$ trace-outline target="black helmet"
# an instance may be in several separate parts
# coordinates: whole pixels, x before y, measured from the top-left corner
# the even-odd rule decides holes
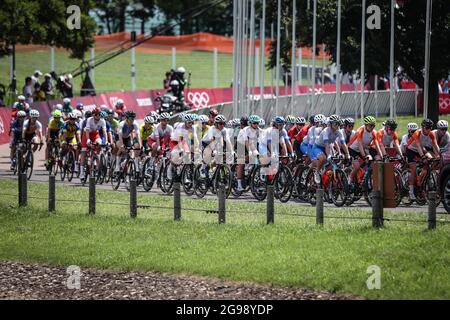
[[[92,111],[88,111],[90,110],[86,111],[84,115],[86,119],[92,116]]]
[[[390,119],[385,122],[385,126],[386,128],[390,128],[394,130],[397,128],[397,124],[395,120],[394,119]]]
[[[248,117],[246,116],[242,116],[240,120],[240,124],[244,126],[248,126]]]
[[[432,120],[430,119],[424,119],[421,124],[422,127],[431,128],[432,128],[434,124]]]
[[[124,114],[126,118],[135,119],[136,117],[136,113],[134,112],[135,111],[129,110],[124,113]]]

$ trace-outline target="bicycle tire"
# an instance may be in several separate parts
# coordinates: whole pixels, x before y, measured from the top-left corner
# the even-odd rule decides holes
[[[194,194],[194,165],[192,164],[185,164],[182,169],[181,176],[181,182],[183,189],[186,194],[186,195],[190,196]]]
[[[199,198],[203,198],[206,194],[208,190],[209,186],[207,178],[205,178],[201,177],[200,172],[201,168],[201,164],[200,164],[195,168],[194,175],[194,191],[195,195]]]
[[[331,198],[333,204],[338,207],[341,207],[346,204],[348,195],[348,185],[347,183],[348,179],[344,171],[340,169],[336,169],[334,173],[330,176],[329,191]]]
[[[275,176],[274,181],[274,194],[275,198],[279,200],[280,202],[285,203],[289,201],[292,195],[293,179],[291,171],[288,167],[284,165],[280,165],[279,169]]]
[[[267,180],[266,175],[264,179],[261,175],[261,168],[259,165],[253,172],[251,177],[250,184],[250,189],[252,194],[256,200],[261,201],[265,200],[267,196]]]
[[[75,155],[73,150],[69,150],[68,154],[66,155],[67,159],[66,165],[67,173],[67,179],[70,183],[72,181],[74,173],[75,167]]]

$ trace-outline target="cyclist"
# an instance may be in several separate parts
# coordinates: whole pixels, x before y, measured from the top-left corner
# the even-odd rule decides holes
[[[170,118],[170,114],[166,113],[162,113],[159,117],[160,118],[160,122],[154,129],[152,133],[148,139],[148,142],[151,147],[152,158],[155,158],[159,154],[161,150],[164,150],[169,147],[170,138],[174,130],[172,126],[168,124]]]
[[[124,120],[119,123],[118,131],[119,139],[117,143],[118,152],[117,155],[120,159],[120,155],[122,152],[122,145],[128,148],[141,149],[142,147],[142,140],[140,135],[139,126],[136,120],[136,114],[133,110],[129,110],[124,113],[125,120]],[[140,168],[139,167],[138,157],[140,156],[140,151],[137,150],[135,160],[136,169]],[[120,171],[120,161],[116,161],[116,165],[114,171],[116,172]]]
[[[262,130],[258,127],[262,119],[257,115],[250,115],[248,118],[249,125],[241,130],[237,138],[237,151],[238,156],[237,173],[237,180],[238,184],[237,191],[243,191],[244,189],[242,183],[244,178],[244,174],[245,158],[249,157],[251,163],[259,154],[257,143]]]
[[[30,110],[30,106],[26,101],[26,100],[25,96],[21,95],[18,96],[18,101],[15,102],[12,107],[13,112],[22,110],[26,112],[28,114]]]
[[[63,101],[62,112],[62,116],[64,120],[67,120],[68,116],[68,114],[72,112],[73,110],[72,105],[71,107],[71,102],[70,98],[64,98]]]
[[[124,103],[123,99],[119,99],[116,101],[115,108],[115,112],[117,112],[119,119],[119,121],[122,121],[124,117],[123,115],[127,108],[126,107],[124,104]]]
[[[349,179],[349,186],[352,191],[353,188],[353,182],[356,174],[363,164],[363,161],[359,161],[359,159],[364,160],[371,160],[375,159],[380,160],[382,154],[376,136],[376,132],[374,129],[376,125],[376,119],[372,116],[367,116],[363,119],[364,125],[359,128],[355,134],[349,141],[347,145],[349,149],[350,156],[352,156],[355,160],[353,163],[353,168],[350,174]]]
[[[295,125],[296,121],[296,117],[292,115],[289,115],[285,118],[286,122],[285,127],[286,131],[290,132],[288,131]]]
[[[101,111],[101,118],[105,120],[106,126],[106,134],[108,135],[104,136],[102,133],[102,131],[100,131],[100,136],[102,140],[102,144],[105,145],[109,143],[111,145],[115,144],[114,143],[114,139],[112,133],[111,127],[111,123],[108,120],[108,113],[105,111]]]
[[[303,129],[306,123],[306,122],[305,118],[301,117],[297,117],[295,121],[295,125],[288,131],[288,135],[290,139],[290,141],[296,154],[298,158],[302,156],[302,152],[300,147],[303,137],[304,136],[301,136],[302,129]]]
[[[154,125],[156,121],[153,116],[146,116],[144,119],[144,123],[140,126],[139,130],[142,141],[144,152],[146,155],[150,151],[151,147],[148,143],[148,139],[153,132],[154,128]]]
[[[301,143],[300,148],[303,155],[308,155],[310,150],[309,143],[309,139],[308,135],[309,129],[315,125],[314,120],[314,116],[310,116],[309,120],[309,124],[304,126],[299,134],[299,139],[301,139]]]
[[[432,131],[436,137],[437,143],[441,151],[441,152],[445,152],[449,150],[450,136],[448,132],[448,122],[445,120],[441,120],[437,122],[437,129]]]
[[[407,127],[408,131],[408,133],[404,135],[403,136],[400,145],[401,149],[403,154],[406,154],[406,146],[408,141],[412,135],[417,129],[418,131],[418,127],[417,123],[408,123]]]
[[[84,112],[85,114],[84,107],[83,103],[78,103],[76,106],[76,110],[78,110],[82,115],[82,119],[84,116]]]
[[[208,120],[209,122],[208,116],[204,115],[200,115],[198,118],[198,122],[200,123],[194,125],[197,131],[197,135],[201,140],[205,136],[210,127],[208,123],[209,123]]]
[[[52,115],[48,123],[47,128],[46,135],[46,139],[45,160],[44,165],[48,170],[48,161],[49,153],[51,149],[54,142],[58,140],[60,133],[62,126],[63,128],[64,122],[62,118],[62,112],[58,110],[56,110],[52,112]]]
[[[264,119],[262,117],[259,125],[259,127],[260,129],[265,130],[265,128],[266,124]]]
[[[215,117],[220,113],[216,110],[218,109],[211,109],[208,114],[209,118],[208,119],[208,124],[210,127],[214,125],[214,123]]]
[[[60,141],[61,139],[63,149],[62,150],[61,155],[64,156],[66,149],[66,145],[70,145],[74,146],[75,152],[75,168],[74,172],[77,172],[79,163],[78,162],[78,158],[79,150],[76,146],[81,145],[80,125],[77,121],[77,116],[73,113],[69,113],[68,120],[64,124],[61,129],[61,134]]]
[[[194,146],[198,146],[198,140],[196,131],[193,126],[194,124],[194,117],[190,114],[186,114],[183,119],[184,123],[180,125],[173,131],[169,145],[171,152],[171,159],[170,168],[168,168],[168,178],[171,179],[172,177],[172,163],[179,165],[183,163],[191,163],[191,155],[194,151]]]
[[[37,150],[38,144],[42,144],[43,139],[42,134],[42,124],[38,120],[40,115],[39,110],[31,109],[29,113],[29,119],[25,120],[23,124],[22,133],[22,138],[26,143],[31,141],[34,145],[32,147],[32,151],[33,153]]]
[[[80,159],[80,177],[84,177],[84,167],[87,148],[88,145],[91,145],[92,142],[98,145],[102,144],[102,140],[100,135],[100,131],[102,131],[102,135],[106,137],[107,136],[106,129],[106,121],[101,118],[101,111],[98,107],[92,110],[92,117],[86,118],[85,122],[84,133],[82,133],[82,145]]]
[[[414,194],[414,184],[416,180],[416,162],[418,158],[425,159],[432,159],[433,157],[439,158],[439,147],[437,143],[436,137],[432,130],[433,125],[433,121],[429,119],[424,119],[421,124],[422,128],[414,132],[406,144],[406,156],[407,156],[410,169],[409,184],[409,194],[410,200],[415,200],[416,198]],[[424,167],[420,175],[420,182],[427,172],[428,171]]]
[[[21,141],[23,126],[26,116],[26,112],[23,110],[19,110],[16,115],[16,119],[12,122],[12,124],[10,128],[10,134],[12,133],[10,146],[10,150],[11,170],[14,170],[16,164],[15,162],[15,158],[16,148],[19,142],[20,141]]]
[[[286,155],[288,151],[287,149],[285,137],[283,133],[285,121],[284,117],[280,116],[277,116],[272,119],[272,127],[266,129],[260,137],[258,142],[258,149],[260,156],[260,161],[262,165],[270,164],[271,158],[278,164],[278,159],[277,159],[279,155]]]
[[[399,144],[398,136],[395,130],[396,130],[397,126],[397,122],[392,119],[388,119],[385,123],[384,129],[379,130],[377,133],[377,138],[383,157],[387,157],[386,148],[393,146],[396,150],[399,157],[402,158],[403,154]]]

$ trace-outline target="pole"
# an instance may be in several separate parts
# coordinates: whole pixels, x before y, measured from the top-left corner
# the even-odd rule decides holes
[[[136,180],[133,178],[131,178],[130,181],[130,217],[132,218],[136,218],[137,216],[137,199]]]
[[[436,227],[436,192],[434,191],[430,191],[428,194],[428,229],[431,230],[435,229]]]
[[[135,48],[134,46],[131,50],[131,87],[132,91],[135,91],[136,89],[136,80],[135,75],[136,77],[135,60]]]
[[[251,114],[251,107],[253,103],[253,99],[249,96],[254,94],[254,60],[255,36],[255,0],[251,0],[250,3],[251,6],[250,11],[250,39],[249,43],[248,66],[248,79],[249,85],[247,91],[248,100],[247,103],[247,114]]]
[[[272,184],[268,184],[267,187],[267,205],[266,210],[267,220],[267,224],[273,224],[274,222],[274,185]]]
[[[177,221],[181,219],[181,203],[180,188],[180,184],[179,180],[176,180],[174,183],[174,220],[176,220]]]
[[[395,11],[394,13],[395,8],[394,5],[396,0],[391,0],[391,5],[390,36],[390,82],[391,80],[390,87],[389,101],[390,105],[390,118],[393,119],[394,117],[394,84],[394,19]]]
[[[265,61],[265,20],[266,0],[263,0],[262,14],[261,33],[261,46],[260,44],[261,50],[261,70],[260,75],[261,73],[260,90],[260,105],[261,107],[260,114],[263,115],[264,101],[264,96],[265,74],[265,65],[264,67]]]
[[[172,69],[174,69],[175,71],[176,67],[176,48],[174,47],[172,47]]]
[[[232,81],[233,103],[233,117],[237,117],[237,90],[236,90],[238,86],[237,75],[237,51],[238,45],[237,32],[238,22],[237,24],[238,19],[237,2],[237,0],[233,0],[233,77]]]
[[[365,19],[366,5],[366,0],[362,0],[362,22],[361,26],[362,30],[361,41],[361,61],[360,74],[361,90],[360,103],[361,121],[363,121],[364,115],[364,97],[365,69],[364,71],[365,65],[365,23],[366,17]]]
[[[316,192],[316,224],[321,225],[323,225],[324,219],[324,190],[322,189],[317,189]]]
[[[53,174],[49,175],[49,181],[48,206],[48,211],[50,212],[54,212],[55,210],[55,176],[56,175]]]
[[[316,43],[317,31],[317,0],[314,0],[313,9],[313,53],[312,60],[313,58],[312,75],[312,88],[311,103],[311,107],[314,108],[315,106],[314,102],[315,98],[315,86],[316,66],[316,49],[317,41]]]
[[[243,79],[242,84],[243,82],[243,88],[242,93],[244,100],[242,107],[244,114],[247,114],[248,93],[247,88],[248,90],[248,68],[247,70],[248,56],[249,52],[248,51],[248,27],[249,29],[248,22],[248,1],[250,0],[244,0],[244,18],[243,25],[244,23],[243,37],[244,41],[243,42],[243,68],[242,66]]]
[[[382,215],[381,213],[382,209],[381,192],[378,190],[372,192],[372,224],[374,228],[381,228],[382,226],[382,221],[381,217]]]
[[[336,62],[336,96],[335,100],[336,106],[336,114],[340,115],[341,113],[340,99],[341,95],[341,79],[340,75],[341,71],[340,61],[341,55],[341,0],[338,0],[338,16],[337,37]]]
[[[294,114],[295,105],[296,91],[296,0],[293,0],[293,10],[292,17],[293,21],[292,24],[292,47],[291,52],[292,56],[291,60],[291,94],[292,98],[291,106],[291,110],[290,114]]]
[[[16,80],[16,61],[15,48],[15,44],[12,44],[12,81],[11,83],[12,87],[12,91],[15,96],[17,94],[16,87],[17,89]]]
[[[214,48],[213,55],[213,87],[216,88],[217,88],[218,84],[218,73],[217,75],[218,69],[218,52],[217,48]]]
[[[375,101],[375,117],[378,118],[378,75],[375,75],[375,97],[374,95]]]
[[[416,83],[415,88],[415,117],[419,116],[418,115],[418,96],[419,92],[418,91],[418,87]]]
[[[274,71],[272,67],[271,72],[271,93],[273,98],[274,93],[273,89],[274,85]],[[271,39],[273,42],[274,36],[274,27],[272,22],[271,27]]]
[[[298,49],[298,59],[297,59],[299,62],[299,84],[302,85],[303,76],[302,75],[302,67],[303,63],[302,58],[302,47],[301,47],[299,48]]]
[[[275,114],[278,115],[279,95],[279,89],[280,67],[280,53],[281,31],[281,0],[278,0],[277,23],[277,36],[276,57],[276,97]]]
[[[219,209],[218,214],[218,220],[219,224],[224,224],[226,221],[226,215],[225,196],[225,188],[224,184],[220,183],[218,190],[218,205]]]
[[[50,69],[51,71],[55,71],[55,53],[54,48],[52,45],[50,48]]]
[[[428,119],[428,105],[429,85],[429,80],[430,58],[430,42],[431,32],[430,34],[431,20],[430,16],[431,14],[432,4],[431,0],[427,0],[426,15],[426,19],[425,24],[426,22],[425,43],[425,69],[424,90],[424,94],[423,117]]]
[[[89,214],[95,214],[96,212],[96,195],[95,188],[96,190],[95,181],[95,177],[91,175],[89,177]]]

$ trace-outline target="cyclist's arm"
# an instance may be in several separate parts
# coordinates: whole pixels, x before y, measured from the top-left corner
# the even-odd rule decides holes
[[[440,149],[438,144],[437,143],[436,137],[432,131],[430,134],[431,136],[432,144],[434,152],[437,158],[438,156],[439,158],[440,153]]]
[[[380,130],[376,136],[375,142],[376,141],[377,141],[379,145],[381,153],[381,157],[382,156],[386,155],[386,150],[382,139],[383,135]]]
[[[403,154],[403,153],[400,146],[397,134],[395,132],[394,139],[394,146],[396,149],[398,153],[402,158]]]

